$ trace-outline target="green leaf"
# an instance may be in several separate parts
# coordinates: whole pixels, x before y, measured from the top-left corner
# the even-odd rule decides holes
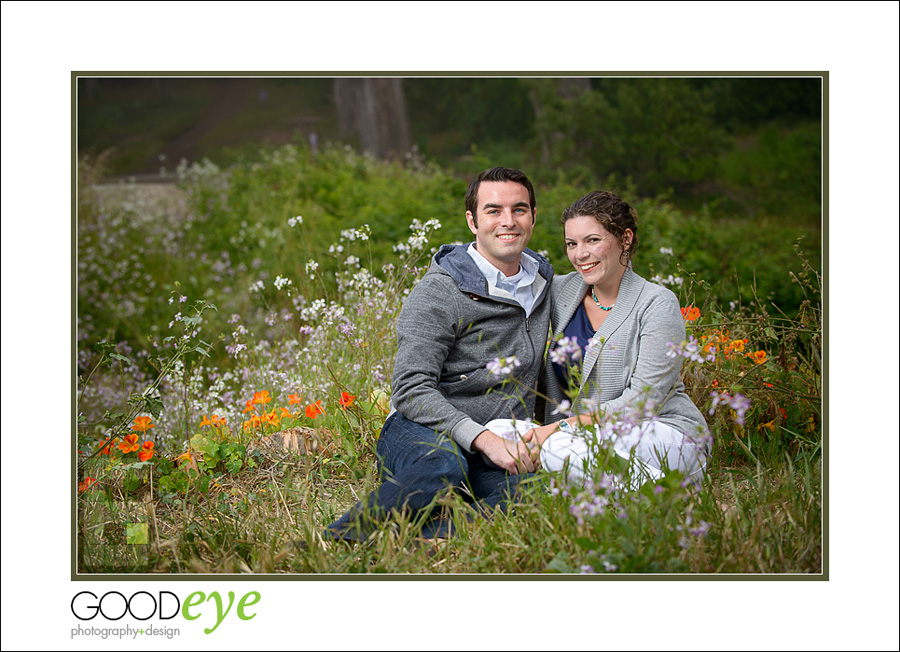
[[[575,537],[573,540],[578,546],[586,550],[595,551],[599,549],[599,543],[585,537]]]
[[[130,493],[135,491],[141,486],[141,478],[139,474],[132,469],[127,472],[123,481],[123,487],[125,491]]]
[[[563,573],[572,573],[576,571],[568,564],[564,553],[561,552],[552,560],[548,564],[546,570],[550,572]]]
[[[145,545],[149,543],[149,528],[147,523],[125,523],[125,532],[126,544],[133,545]]]

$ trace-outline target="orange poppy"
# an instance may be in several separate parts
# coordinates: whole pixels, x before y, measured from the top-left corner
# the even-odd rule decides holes
[[[272,399],[269,395],[269,391],[265,390],[263,391],[254,393],[254,396],[252,400],[254,404],[268,404]]]
[[[293,418],[294,415],[285,407],[283,407],[282,410],[280,418],[282,419],[289,418]]]
[[[315,419],[320,414],[325,414],[324,410],[321,405],[321,399],[314,404],[308,405],[305,410],[305,413],[308,418]]]
[[[339,402],[342,409],[346,410],[354,401],[356,397],[352,395],[345,391],[346,392],[342,392]]]
[[[140,461],[146,461],[152,458],[154,454],[153,448],[154,446],[154,442],[148,440],[143,443],[142,450],[139,451],[138,454]]]
[[[767,360],[767,356],[766,352],[762,350],[759,350],[752,353],[747,354],[752,361],[757,364],[764,364]]]
[[[255,409],[253,406],[254,406],[254,398],[253,400],[252,398],[247,400],[245,409],[242,412],[242,414],[246,413]]]
[[[138,435],[134,434],[129,434],[124,437],[124,441],[118,446],[125,454],[138,450],[140,448],[140,444],[138,442]]]
[[[80,482],[78,488],[78,492],[81,493],[87,490],[90,486],[96,482],[96,479],[90,476],[86,476],[84,480]]]
[[[100,455],[110,455],[112,451],[110,450],[119,442],[118,438],[114,438],[102,448],[99,452]]]
[[[144,432],[156,426],[150,423],[152,417],[144,416],[139,416],[134,419],[134,423],[131,427],[131,429],[140,432]]]
[[[302,397],[298,394],[290,394],[288,398],[289,402],[289,404],[296,404],[298,405],[302,403]]]
[[[689,306],[685,307],[682,307],[681,310],[684,320],[690,322],[694,321],[700,317],[700,312],[698,308],[694,306]]]

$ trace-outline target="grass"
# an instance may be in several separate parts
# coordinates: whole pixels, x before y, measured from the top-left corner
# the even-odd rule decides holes
[[[241,161],[225,171],[206,163],[181,169],[181,188],[161,197],[127,185],[97,192],[87,186],[100,175],[88,161],[82,166],[78,232],[78,483],[78,571],[85,573],[166,573],[691,574],[821,574],[823,570],[821,448],[821,317],[818,262],[792,249],[787,229],[756,239],[755,266],[772,268],[766,278],[737,277],[738,295],[730,294],[726,282],[706,283],[741,230],[717,229],[710,214],[686,215],[655,199],[637,203],[644,228],[638,273],[661,278],[702,314],[687,327],[702,346],[718,346],[714,363],[685,362],[684,381],[700,409],[709,410],[713,390],[745,395],[752,402],[741,425],[722,407],[709,419],[715,443],[706,483],[698,490],[683,488],[676,474],[632,494],[593,493],[581,498],[612,505],[601,514],[579,518],[576,499],[546,478],[532,484],[512,511],[474,520],[462,496],[447,494],[438,501],[458,525],[459,535],[449,541],[424,541],[403,515],[360,546],[322,541],[322,529],[377,485],[374,448],[386,411],[394,349],[393,327],[405,294],[423,272],[432,244],[468,237],[459,218],[463,183],[427,162],[379,163],[346,150],[324,148],[315,159],[299,145],[263,150],[262,159]],[[561,182],[538,189],[540,232],[534,242],[554,242],[553,212],[581,194],[583,189]],[[772,305],[772,296],[789,297],[793,307],[784,316]],[[139,451],[117,448],[132,433]],[[152,427],[141,430],[137,416],[149,417]],[[96,454],[109,441],[114,455]]]

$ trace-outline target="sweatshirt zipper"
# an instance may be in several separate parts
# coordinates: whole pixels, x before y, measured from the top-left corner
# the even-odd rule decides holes
[[[528,367],[524,371],[526,374],[531,369],[535,362],[536,353],[533,339],[531,334],[530,325],[530,317],[526,315],[525,319],[525,323],[527,338],[532,350],[532,360]],[[488,421],[496,419],[502,411],[504,407],[503,400],[500,405],[495,411]],[[526,311],[522,307],[523,312]]]

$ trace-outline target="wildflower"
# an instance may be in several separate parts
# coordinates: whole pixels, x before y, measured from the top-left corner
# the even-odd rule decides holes
[[[85,491],[92,485],[96,482],[96,479],[90,476],[86,476],[83,481],[79,483],[78,492],[81,493]]]
[[[316,261],[310,259],[306,264],[305,269],[307,273],[311,275],[318,269],[319,265]]]
[[[100,455],[111,455],[111,449],[119,442],[118,438],[114,438],[103,447],[99,452]]]
[[[248,291],[251,293],[255,293],[262,292],[265,288],[263,280],[258,280],[249,287]]]
[[[774,423],[774,418],[772,421],[758,425],[757,430],[761,430],[764,428],[768,429],[770,432],[774,432],[775,428]]]
[[[551,361],[556,364],[562,365],[567,364],[570,360],[574,362],[580,359],[581,355],[581,350],[577,338],[562,337],[554,348],[550,352]]]
[[[491,376],[505,376],[511,374],[513,369],[520,366],[522,364],[517,360],[516,356],[511,356],[508,358],[501,358],[497,357],[486,365],[486,368],[489,372]]]
[[[129,434],[124,437],[124,441],[118,446],[123,452],[125,454],[138,450],[140,446],[138,442],[138,435],[134,434]]]
[[[690,534],[696,537],[705,537],[707,533],[711,527],[711,524],[703,520],[701,520],[697,528],[689,529]]]
[[[272,399],[269,395],[269,393],[266,389],[261,392],[255,392],[252,400],[253,404],[268,404]]]
[[[189,465],[194,466],[194,461],[190,451],[187,451],[176,457],[173,461],[180,465],[182,463],[187,462]]]
[[[671,256],[673,255],[673,251],[672,248],[662,247],[659,250],[660,254]]]
[[[135,418],[131,429],[138,432],[145,432],[150,429],[154,427],[154,425],[150,423],[152,417],[144,416],[140,416]]]
[[[736,352],[740,352],[744,350],[744,341],[739,339],[737,340],[733,340],[730,344],[731,350]]]
[[[321,400],[319,400],[314,404],[308,405],[305,410],[305,413],[308,418],[315,419],[320,414],[325,414],[324,410],[321,405]]]
[[[571,415],[570,411],[571,405],[570,401],[563,399],[565,400],[560,401],[556,408],[552,412],[552,414],[563,414],[567,416]]]
[[[715,391],[710,393],[713,400],[709,413],[710,415],[714,414],[717,407],[720,403],[726,405],[735,411],[735,422],[739,425],[743,425],[745,413],[750,406],[750,401],[746,397],[739,393],[735,394],[732,398],[727,392],[717,392]]]
[[[603,560],[604,571],[607,572],[615,572],[617,569],[617,565],[613,564],[606,560]]]
[[[289,418],[293,418],[294,415],[285,407],[282,407],[280,418],[283,419]]]
[[[200,427],[207,425],[214,427],[220,428],[225,425],[226,425],[227,421],[224,417],[220,417],[214,414],[211,419],[205,414],[204,417],[200,424]]]
[[[688,306],[686,307],[682,307],[681,310],[684,320],[688,322],[692,322],[696,320],[700,317],[700,312],[698,308],[694,306]]]
[[[273,410],[268,413],[265,413],[260,419],[261,425],[267,425],[278,426],[280,419],[276,414],[276,410],[274,407]]]
[[[667,357],[675,358],[679,356],[683,357],[689,360],[701,363],[705,361],[711,362],[715,360],[715,356],[714,352],[710,352],[705,357],[702,353],[700,344],[693,335],[690,335],[688,340],[676,345],[673,341],[666,344],[670,350],[666,353]]]
[[[581,406],[584,411],[588,413],[594,413],[598,412],[600,403],[599,397],[594,398],[585,398],[581,400]]]
[[[152,458],[154,454],[153,447],[154,449],[154,442],[148,440],[143,443],[142,450],[139,451],[138,454],[140,461],[146,461]]]
[[[580,566],[580,573],[583,574],[591,574],[596,572],[592,566],[590,565],[585,564]]]
[[[754,352],[747,354],[752,361],[757,364],[764,364],[767,360],[767,356],[766,352],[762,350],[759,350]]]
[[[289,405],[290,404],[301,404],[302,400],[301,396],[298,394],[290,394],[288,398]]]
[[[339,401],[340,406],[344,410],[351,405],[354,401],[356,397],[345,391],[341,393]]]
[[[303,223],[303,219],[302,216],[298,215],[296,216],[288,219],[288,223],[291,228],[295,227],[296,225],[301,224]]]
[[[292,285],[292,281],[290,279],[283,277],[279,275],[275,278],[274,284],[277,290],[281,290],[283,287]]]
[[[245,409],[241,413],[244,414],[255,409],[253,406],[254,406],[254,399],[252,398],[247,400]]]

